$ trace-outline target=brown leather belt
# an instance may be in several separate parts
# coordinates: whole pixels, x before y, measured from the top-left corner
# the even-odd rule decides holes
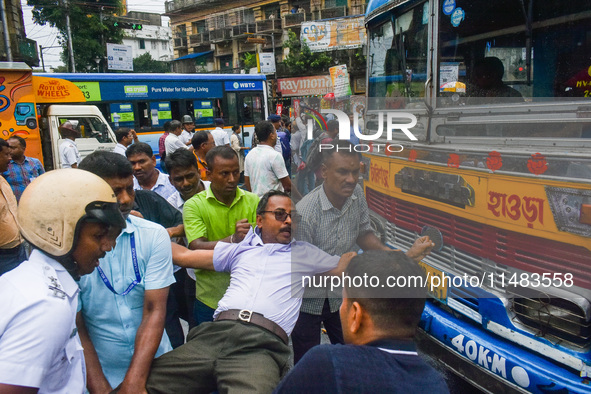
[[[215,321],[228,320],[240,321],[256,325],[276,335],[287,345],[288,343],[288,337],[284,330],[278,325],[265,317],[261,314],[248,310],[242,310],[234,309],[220,312],[220,314],[216,317]]]

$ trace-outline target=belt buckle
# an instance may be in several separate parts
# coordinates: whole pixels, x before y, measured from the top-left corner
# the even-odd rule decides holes
[[[251,310],[247,310],[243,309],[244,310],[240,310],[238,314],[238,319],[245,322],[250,322],[253,313]]]

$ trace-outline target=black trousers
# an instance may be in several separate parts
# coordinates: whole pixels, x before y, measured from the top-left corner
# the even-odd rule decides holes
[[[165,329],[173,348],[177,348],[185,343],[185,337],[179,318],[188,321],[190,328],[194,324],[192,314],[192,304],[187,306],[187,299],[195,296],[190,294],[187,298],[186,290],[191,287],[185,282],[191,282],[193,290],[195,287],[195,283],[188,275],[185,268],[179,270],[174,274],[176,282],[170,286],[167,302],[167,309],[165,325]]]
[[[323,323],[332,344],[343,344],[344,342],[339,312],[331,313],[328,299],[325,299],[321,315],[316,315],[300,312],[298,320],[291,336],[294,353],[294,365],[303,357],[305,353],[313,347],[320,344],[321,338],[321,323]]]

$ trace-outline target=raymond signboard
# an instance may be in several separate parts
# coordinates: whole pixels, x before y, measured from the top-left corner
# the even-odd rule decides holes
[[[330,76],[326,75],[317,76],[296,78],[288,78],[278,79],[278,91],[282,93],[282,97],[295,96],[323,95],[333,91],[332,81]]]

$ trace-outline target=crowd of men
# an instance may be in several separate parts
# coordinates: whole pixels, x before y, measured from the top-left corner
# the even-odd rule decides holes
[[[304,276],[340,275],[377,277],[422,275],[416,263],[429,254],[434,245],[428,237],[420,237],[406,253],[383,244],[371,229],[367,203],[358,181],[362,160],[349,141],[338,141],[333,127],[320,138],[331,138],[333,148],[312,160],[302,152],[304,127],[292,131],[290,120],[274,115],[255,126],[255,147],[249,150],[240,145],[240,127],[226,128],[222,119],[216,119],[214,131],[197,130],[190,116],[168,122],[158,144],[162,172],[150,145],[139,141],[134,130],[123,128],[116,131],[117,145],[113,152],[96,151],[81,160],[75,142],[78,132],[69,122],[62,124],[61,169],[45,173],[39,161],[25,156],[26,141],[19,137],[0,139],[0,315],[0,393],[69,393],[94,392],[202,393],[416,392],[447,393],[443,378],[417,354],[413,338],[425,301],[424,288],[376,290],[346,286],[340,291],[302,286]],[[300,172],[319,186],[298,189],[291,179]],[[333,345],[319,345],[323,326]],[[289,371],[291,354],[296,365]]]

